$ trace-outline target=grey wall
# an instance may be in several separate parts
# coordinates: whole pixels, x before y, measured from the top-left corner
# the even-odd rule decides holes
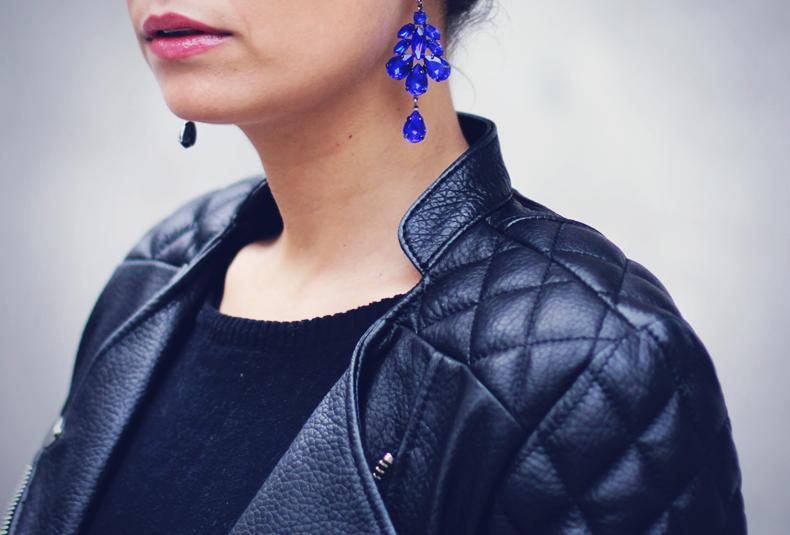
[[[790,343],[790,218],[788,214],[790,158],[790,2],[775,0],[725,0],[617,2],[612,0],[547,2],[502,0],[493,23],[482,26],[456,51],[453,85],[457,108],[489,116],[497,122],[513,182],[521,192],[567,216],[587,222],[605,233],[628,254],[660,277],[713,356],[729,405],[742,465],[749,522],[754,533],[779,534],[790,521],[790,504],[782,498],[790,481],[790,439],[787,347]],[[185,152],[176,142],[181,121],[168,111],[134,41],[123,2],[31,2],[0,3],[0,217],[3,261],[0,265],[0,497],[5,501],[63,401],[77,343],[89,310],[115,264],[146,228],[190,196],[260,170],[258,158],[244,137],[232,126],[199,125],[198,145]],[[76,31],[63,30],[87,22],[92,28]]]

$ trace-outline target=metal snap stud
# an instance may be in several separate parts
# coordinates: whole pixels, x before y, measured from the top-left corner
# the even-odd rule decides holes
[[[59,415],[55,420],[45,438],[43,446],[45,448],[52,444],[62,434],[64,427],[64,419],[62,415]]]

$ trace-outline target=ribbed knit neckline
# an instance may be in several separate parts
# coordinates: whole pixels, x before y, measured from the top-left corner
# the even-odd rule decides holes
[[[292,321],[262,320],[229,315],[219,312],[218,308],[224,289],[225,274],[234,256],[244,245],[253,241],[274,236],[280,231],[280,227],[264,220],[248,222],[236,228],[221,247],[213,272],[213,277],[197,314],[196,325],[210,340],[227,345],[253,350],[262,348],[295,349],[341,341],[351,336],[361,336],[366,328],[398,301],[406,292],[379,299],[354,308],[325,315]]]
[[[204,300],[197,316],[196,326],[204,331],[211,340],[223,344],[253,349],[270,348],[297,348],[313,345],[320,349],[322,344],[344,339],[349,336],[361,336],[365,329],[395,303],[404,293],[383,298],[354,308],[325,315],[290,321],[255,319],[223,314],[219,310],[220,287],[215,287]]]

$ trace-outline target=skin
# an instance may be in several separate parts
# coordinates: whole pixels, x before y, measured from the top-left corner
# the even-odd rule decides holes
[[[385,297],[408,291],[420,281],[420,274],[402,250],[397,237],[398,224],[410,205],[468,146],[459,126],[447,81],[431,84],[418,103],[429,130],[426,140],[414,145],[403,139],[401,129],[413,103],[401,82],[390,79],[384,68],[394,46],[398,29],[412,18],[417,1],[337,0],[330,2],[286,0],[126,0],[131,21],[145,59],[154,74],[169,109],[183,120],[238,125],[257,151],[282,218],[284,229],[277,237],[248,244],[237,253],[228,267],[220,312],[255,319],[290,321],[347,310]],[[173,11],[234,34],[223,44],[206,52],[178,60],[164,60],[151,53],[141,30],[147,16]],[[430,22],[444,32],[440,0],[427,0],[423,3]]]

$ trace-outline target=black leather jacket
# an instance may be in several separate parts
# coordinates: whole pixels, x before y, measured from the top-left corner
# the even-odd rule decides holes
[[[233,528],[232,534],[576,534],[740,534],[746,531],[739,465],[723,397],[710,356],[659,280],[594,228],[563,216],[513,190],[502,158],[494,122],[480,116],[458,113],[470,147],[427,188],[403,216],[397,233],[403,250],[423,276],[421,282],[368,329],[357,343],[349,368],[326,395]],[[264,176],[253,176],[197,196],[151,228],[116,268],[92,310],[78,348],[69,392],[59,418],[29,467],[9,531],[15,535],[63,535],[77,533],[109,457],[175,332],[191,321],[210,266],[231,233],[258,220],[277,225],[280,218]]]

